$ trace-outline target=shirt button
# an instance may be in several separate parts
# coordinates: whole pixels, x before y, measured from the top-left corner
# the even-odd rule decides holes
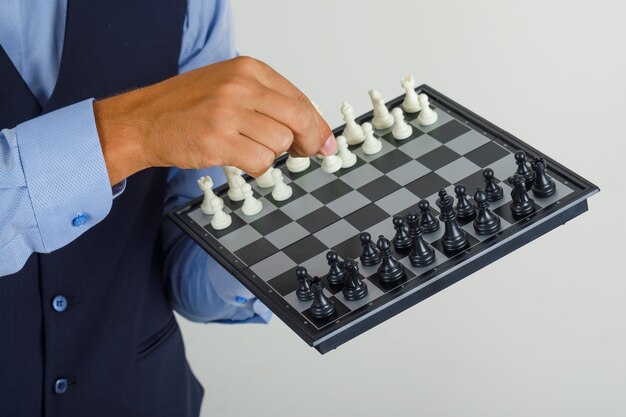
[[[60,378],[55,381],[54,388],[54,392],[57,394],[62,394],[66,392],[68,388],[69,382],[67,378]]]
[[[72,219],[72,224],[74,227],[78,227],[83,225],[88,221],[90,217],[87,214],[83,213],[79,213]]]
[[[62,312],[66,310],[68,305],[67,298],[62,295],[58,295],[53,298],[52,302],[52,306],[54,310],[58,312]]]
[[[235,299],[236,302],[244,304],[248,302],[247,298],[240,296],[236,296]]]

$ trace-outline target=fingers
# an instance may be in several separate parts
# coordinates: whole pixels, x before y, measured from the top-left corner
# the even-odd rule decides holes
[[[241,134],[255,141],[273,151],[275,158],[290,149],[294,140],[294,135],[291,129],[284,124],[270,117],[252,110],[248,110],[244,114],[238,121],[238,129]]]
[[[226,138],[221,149],[221,154],[222,160],[220,165],[229,165],[234,166],[254,177],[262,175],[273,163],[275,158],[275,154],[273,150],[250,138],[242,134],[236,134]]]
[[[293,133],[293,142],[291,148],[293,155],[310,156],[319,153],[326,155],[336,151],[334,138],[326,122],[321,119],[319,113],[305,96],[306,102],[295,100],[270,88],[262,88],[252,101],[252,105],[255,111],[273,119],[287,127]],[[324,126],[320,127],[318,119],[322,121]]]
[[[294,153],[310,156],[319,153],[326,155],[336,152],[336,144],[331,129],[308,98],[296,87],[280,74],[264,63],[249,58],[245,58],[252,61],[245,64],[255,67],[254,75],[260,83],[269,89],[274,91],[295,102],[289,121],[277,119],[287,125],[294,132]],[[266,112],[261,112],[275,118]]]

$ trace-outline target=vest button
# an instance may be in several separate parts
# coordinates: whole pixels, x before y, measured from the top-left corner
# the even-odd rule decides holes
[[[58,295],[53,298],[52,302],[52,306],[54,310],[58,312],[62,312],[66,310],[68,305],[67,298],[62,295]]]
[[[54,388],[54,392],[57,394],[62,394],[66,392],[68,388],[69,382],[67,378],[60,378],[55,381]]]

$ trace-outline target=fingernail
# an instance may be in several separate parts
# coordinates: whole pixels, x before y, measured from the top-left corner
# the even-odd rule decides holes
[[[335,138],[333,134],[331,134],[325,142],[321,149],[320,150],[322,154],[326,155],[330,155],[335,153],[337,149],[337,144]]]

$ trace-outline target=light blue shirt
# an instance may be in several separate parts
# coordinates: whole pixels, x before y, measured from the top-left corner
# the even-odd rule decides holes
[[[70,243],[107,216],[116,196],[124,190],[125,182],[111,189],[93,113],[92,98],[24,122],[17,126],[1,126],[0,137],[0,277],[19,271],[33,252],[50,253]],[[165,219],[163,226],[163,245],[170,296],[174,309],[188,319],[196,321],[232,323],[269,321],[271,314],[266,307],[176,226]],[[0,44],[40,104],[44,105],[51,96],[58,76],[66,21],[67,0],[1,0],[0,5]],[[180,73],[235,56],[231,11],[227,0],[188,0],[179,63]],[[166,211],[200,194],[196,181],[200,175],[211,175],[217,185],[225,181],[221,169],[185,170],[169,168],[165,207]]]

